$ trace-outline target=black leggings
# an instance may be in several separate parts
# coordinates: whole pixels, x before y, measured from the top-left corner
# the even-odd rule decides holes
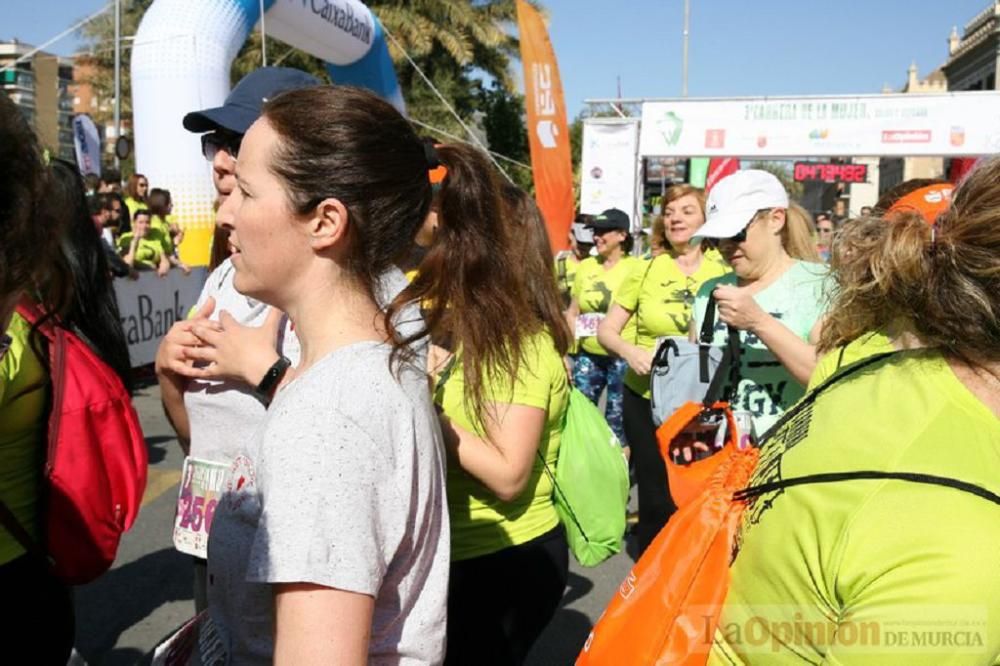
[[[655,436],[655,427],[652,420],[650,402],[626,386],[623,398],[623,415],[625,434],[631,448],[631,460],[635,475],[638,497],[639,519],[633,531],[641,554],[664,526],[677,507],[670,496],[665,466]]]
[[[31,555],[24,555],[0,566],[0,587],[7,612],[2,632],[9,640],[5,641],[4,651],[9,655],[22,653],[31,655],[31,663],[66,665],[73,646],[75,629],[71,590],[52,576],[47,564],[38,557]]]
[[[446,666],[480,665],[521,665],[530,648],[554,615],[564,594],[568,573],[568,545],[562,525],[528,542],[486,555],[452,563],[450,571]]]

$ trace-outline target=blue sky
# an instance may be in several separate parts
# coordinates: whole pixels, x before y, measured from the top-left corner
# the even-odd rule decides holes
[[[691,0],[689,96],[714,96],[878,93],[885,82],[897,88],[904,83],[908,66],[915,60],[922,76],[943,63],[947,55],[947,38],[953,24],[960,27],[992,3],[988,0],[949,0],[945,3],[910,0]],[[580,111],[586,98],[615,96],[618,75],[625,97],[667,97],[680,95],[683,0],[542,0],[550,15],[550,33],[560,65],[570,118]],[[0,21],[0,39],[16,38],[38,45],[104,5],[104,0],[14,0],[6,3]],[[55,53],[71,54],[78,44],[71,37],[51,47]]]

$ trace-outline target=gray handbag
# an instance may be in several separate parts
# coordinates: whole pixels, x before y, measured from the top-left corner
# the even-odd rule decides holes
[[[728,372],[730,383],[730,391],[734,394],[738,384],[740,361],[740,341],[738,331],[732,327],[728,327],[728,339],[725,347],[713,345],[716,305],[713,294],[708,302],[698,342],[691,342],[685,338],[667,337],[659,338],[650,373],[651,414],[654,424],[658,427],[687,402],[703,402],[708,406],[722,398],[723,380]]]

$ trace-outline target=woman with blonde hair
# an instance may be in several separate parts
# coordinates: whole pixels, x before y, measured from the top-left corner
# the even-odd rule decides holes
[[[826,303],[827,269],[819,260],[805,217],[790,205],[787,193],[776,176],[761,170],[744,170],[725,178],[710,192],[708,222],[696,233],[697,237],[720,239],[720,250],[735,272],[707,282],[696,295],[694,331],[700,330],[710,297],[714,297],[717,307],[714,344],[724,346],[729,325],[739,330],[741,345],[740,379],[736,388],[734,409],[750,412],[756,432],[762,434],[802,395],[816,364],[815,348]]]
[[[690,241],[705,220],[703,190],[687,185],[674,185],[664,195],[663,236],[651,236],[651,244],[666,247],[663,253],[637,265],[615,293],[614,302],[598,329],[597,340],[611,353],[625,360],[629,364],[624,377],[623,404],[624,430],[629,446],[637,480],[639,507],[639,520],[634,532],[641,550],[645,549],[666,522],[675,508],[669,494],[665,469],[656,442],[650,406],[649,375],[657,338],[666,336],[683,337],[687,335],[695,295],[706,280],[725,274],[727,270],[718,251]]]
[[[950,207],[930,224],[918,212],[850,221],[834,249],[833,276],[838,287],[819,339],[819,350],[833,352],[870,331],[897,330],[894,342],[899,351],[868,357],[841,371],[805,399],[763,443],[752,485],[771,484],[750,499],[738,535],[728,594],[708,663],[827,663],[1000,664],[1000,581],[995,556],[1000,550],[1000,210],[1000,160],[995,159],[974,170],[956,191]],[[729,628],[757,624],[753,645],[770,644],[766,655]],[[919,651],[888,639],[891,633],[925,641]]]

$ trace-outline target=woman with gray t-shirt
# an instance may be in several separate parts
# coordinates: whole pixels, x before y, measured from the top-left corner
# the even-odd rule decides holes
[[[414,318],[415,304],[391,318],[377,302],[383,276],[407,250],[430,208],[431,191],[425,147],[399,112],[373,94],[351,88],[320,87],[288,92],[269,101],[242,143],[236,169],[238,188],[218,211],[218,223],[231,232],[233,285],[240,293],[278,308],[293,320],[301,351],[299,365],[286,373],[260,428],[247,440],[230,466],[226,489],[216,509],[208,547],[209,619],[200,626],[199,650],[204,663],[440,663],[444,656],[449,539],[444,487],[444,458],[440,431],[423,372],[423,354],[407,340],[403,320]]]

